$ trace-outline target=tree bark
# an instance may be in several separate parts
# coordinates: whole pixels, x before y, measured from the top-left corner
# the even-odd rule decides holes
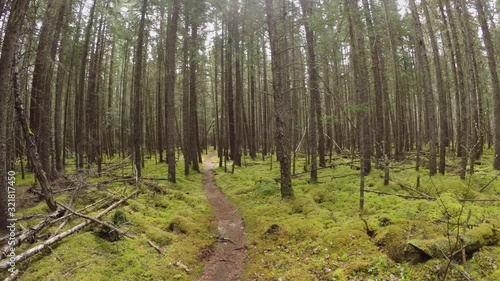
[[[3,187],[7,180],[7,160],[6,156],[7,146],[7,115],[9,111],[7,106],[11,97],[9,94],[11,72],[13,67],[13,61],[18,44],[21,29],[30,0],[19,0],[11,3],[9,20],[6,27],[0,57],[0,88],[1,92],[0,97],[0,181]],[[5,189],[0,192],[0,233],[7,233],[7,221],[8,193]]]
[[[478,13],[478,17],[481,28],[482,33],[486,51],[490,73],[490,77],[492,85],[492,92],[494,104],[494,119],[494,127],[493,131],[494,135],[494,153],[493,166],[495,170],[500,170],[500,84],[498,76],[496,59],[494,49],[494,45],[492,40],[491,35],[487,22],[487,18],[484,10],[484,0],[476,0],[476,9]]]
[[[413,16],[416,35],[416,52],[418,67],[422,73],[421,80],[421,88],[422,94],[425,99],[426,118],[424,123],[427,128],[429,143],[429,170],[431,176],[437,173],[436,151],[437,139],[436,124],[437,126],[434,101],[432,88],[430,71],[426,48],[424,41],[422,28],[417,10],[416,5],[414,0],[410,0],[410,8]]]
[[[447,124],[448,112],[446,99],[446,95],[444,87],[444,83],[443,79],[438,45],[434,32],[430,16],[427,5],[427,0],[421,0],[422,5],[426,19],[432,49],[435,68],[436,76],[438,97],[439,107],[439,153],[440,157],[439,168],[439,173],[445,175],[446,153],[446,147],[448,142],[448,128]]]
[[[317,155],[319,151],[320,166],[325,167],[324,150],[324,140],[321,116],[322,118],[318,78],[315,49],[315,40],[313,32],[310,27],[308,22],[312,14],[312,1],[308,0],[301,0],[300,2],[302,9],[303,18],[307,44],[307,67],[309,79],[310,105],[309,128],[310,138],[309,142],[311,154],[311,176],[310,183],[317,183]],[[318,146],[318,142],[322,144]]]
[[[190,72],[190,85],[189,89],[190,95],[190,99],[189,103],[190,111],[189,118],[190,116],[190,126],[191,136],[189,148],[190,152],[190,159],[192,163],[192,167],[195,171],[199,172],[199,165],[198,152],[199,146],[198,133],[197,118],[198,120],[197,111],[197,69],[198,65],[197,60],[197,53],[198,27],[195,19],[194,21],[193,19],[191,27],[191,44],[190,66],[189,64]]]
[[[272,83],[273,90],[276,132],[276,147],[280,165],[280,172],[281,194],[282,198],[294,198],[294,193],[292,187],[290,168],[291,168],[290,155],[288,141],[286,137],[288,114],[289,116],[289,109],[284,107],[285,93],[282,80],[283,64],[282,56],[283,50],[287,46],[282,46],[281,41],[283,37],[282,30],[278,28],[278,23],[274,9],[272,0],[265,0],[265,10],[267,17],[268,31],[271,44],[272,73],[273,77]]]
[[[137,42],[135,57],[135,66],[134,89],[134,158],[134,162],[136,174],[136,179],[141,179],[141,155],[142,133],[141,110],[143,86],[142,76],[143,66],[143,51],[145,27],[145,20],[146,12],[148,4],[148,0],[143,0],[141,12],[141,17],[139,25],[139,32]]]
[[[42,166],[48,179],[53,179],[50,152],[51,145],[50,138],[51,125],[52,95],[52,84],[53,60],[55,56],[55,48],[53,51],[53,41],[57,36],[54,26],[57,18],[57,11],[62,2],[60,1],[50,1],[47,7],[40,33],[35,60],[35,66],[33,72],[32,86],[30,107],[29,124],[35,135],[35,139],[38,149]]]
[[[237,0],[232,3],[233,10],[232,14],[233,18],[231,27],[231,31],[228,33],[233,33],[232,37],[234,41],[235,63],[235,81],[234,104],[234,147],[233,157],[234,165],[241,166],[241,149],[243,142],[244,123],[243,122],[243,83],[241,67],[241,60],[242,54],[240,51],[240,45],[239,28],[237,19],[238,15],[238,2]]]
[[[28,125],[20,93],[19,76],[19,71],[17,67],[17,57],[14,62],[13,85],[15,100],[15,107],[18,119],[20,123],[23,132],[23,136],[26,142],[26,146],[29,158],[32,162],[35,175],[40,184],[42,193],[48,206],[51,211],[57,211],[57,204],[53,196],[53,193],[40,159],[34,135]]]
[[[168,173],[169,182],[176,183],[175,151],[176,143],[175,134],[176,130],[175,123],[175,101],[174,97],[175,93],[175,77],[176,65],[175,60],[176,48],[178,21],[180,6],[179,0],[174,0],[173,12],[167,27],[166,50],[166,63],[167,73],[166,82],[167,82],[165,91],[167,132],[167,151]]]
[[[371,156],[372,152],[370,132],[369,121],[369,98],[370,94],[369,81],[369,77],[366,63],[365,44],[363,32],[364,28],[359,11],[357,0],[346,0],[349,11],[349,32],[351,44],[351,60],[353,65],[353,69],[355,82],[356,96],[358,109],[357,110],[358,120],[357,129],[357,133],[359,137],[359,145],[361,165],[361,172],[363,176],[368,175],[371,170]]]
[[[87,63],[87,58],[90,46],[90,42],[95,11],[97,0],[94,0],[92,7],[90,11],[89,21],[87,25],[85,33],[85,37],[82,55],[81,59],[80,72],[79,78],[78,89],[76,93],[75,110],[75,124],[74,128],[75,132],[75,153],[77,157],[76,162],[76,169],[83,169],[84,157],[84,150],[86,137],[86,128],[84,120],[86,120],[85,116],[84,105],[86,75]]]

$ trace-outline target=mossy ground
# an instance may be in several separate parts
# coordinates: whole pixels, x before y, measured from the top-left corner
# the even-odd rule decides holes
[[[488,164],[476,165],[476,173],[463,181],[456,175],[457,159],[450,158],[448,174],[429,177],[425,168],[417,172],[412,161],[393,163],[390,176],[395,181],[384,187],[382,176],[384,172],[375,168],[365,180],[367,189],[399,194],[410,194],[396,183],[401,183],[435,197],[440,200],[417,200],[388,195],[365,193],[365,209],[363,215],[369,230],[359,216],[359,172],[345,164],[349,159],[334,159],[335,168],[319,169],[319,183],[314,185],[308,183],[309,174],[305,173],[293,179],[295,200],[281,200],[278,185],[275,180],[279,175],[279,166],[275,159],[270,170],[270,156],[264,161],[253,161],[245,157],[243,167],[235,169],[235,174],[225,173],[223,167],[216,170],[217,185],[238,205],[244,219],[249,246],[247,267],[244,280],[440,280],[447,264],[444,258],[434,258],[424,262],[409,262],[407,240],[438,240],[443,237],[454,239],[455,224],[464,222],[470,209],[468,236],[478,240],[482,246],[481,250],[468,257],[468,264],[455,264],[448,274],[448,280],[463,280],[460,271],[467,272],[473,280],[500,280],[500,271],[497,265],[500,259],[499,235],[500,209],[498,202],[461,202],[460,199],[484,199],[497,198],[500,194],[500,179],[493,182],[482,192],[477,191],[498,174]],[[143,192],[101,219],[110,222],[114,217],[120,228],[137,237],[110,242],[100,237],[101,228],[93,225],[67,238],[18,266],[22,270],[21,280],[195,280],[204,265],[200,257],[214,241],[213,214],[204,195],[200,174],[193,173],[187,177],[181,175],[183,169],[179,169],[177,185],[163,181],[141,186]],[[136,189],[129,184],[119,182],[85,187],[75,197],[74,208],[78,209],[106,196],[124,196]],[[146,159],[143,177],[166,177],[166,164],[158,164],[152,159]],[[35,206],[18,212],[18,216],[50,212],[43,201]],[[112,172],[124,176],[134,174],[130,164]],[[86,182],[95,183],[110,179],[110,175],[98,177],[85,178]],[[165,252],[159,255],[147,242],[149,238]],[[18,185],[32,185],[33,177],[28,173],[25,181],[18,181]],[[56,196],[63,203],[71,197],[71,192]],[[483,163],[491,163],[491,151],[486,151]],[[297,172],[304,166],[304,159],[297,159]],[[73,168],[69,165],[69,176],[80,177]],[[25,227],[36,224],[34,220],[20,223]],[[122,159],[109,159],[109,165],[117,164]],[[181,266],[174,265],[179,261],[192,271],[188,272]],[[77,220],[68,224],[65,229],[75,225],[82,220]],[[33,246],[24,244],[18,252]],[[52,233],[56,225],[45,231]],[[420,176],[420,187],[415,186]]]
[[[441,280],[447,264],[446,259],[442,258],[411,262],[406,241],[413,239],[431,239],[445,237],[454,240],[457,228],[449,224],[464,223],[470,209],[471,215],[469,222],[472,228],[466,230],[467,235],[478,237],[490,237],[490,241],[482,241],[483,248],[470,257],[466,265],[459,264],[452,266],[448,273],[448,280],[462,280],[461,270],[476,280],[499,280],[500,273],[497,265],[500,261],[500,248],[498,243],[500,224],[500,202],[461,202],[460,199],[486,199],[500,196],[500,179],[494,182],[482,192],[477,191],[498,173],[488,164],[476,165],[476,173],[463,182],[454,172],[429,178],[427,169],[421,168],[418,172],[411,168],[415,162],[393,163],[391,177],[394,181],[387,186],[383,186],[383,170],[374,169],[365,180],[365,188],[384,192],[409,195],[397,182],[416,188],[417,177],[420,176],[419,191],[441,198],[437,200],[404,199],[396,196],[365,193],[365,207],[363,215],[370,231],[359,217],[359,172],[346,165],[337,165],[350,160],[341,158],[334,160],[335,168],[319,169],[319,184],[308,184],[309,173],[293,178],[294,200],[281,200],[278,185],[275,180],[279,175],[279,166],[275,159],[270,170],[270,156],[264,161],[252,161],[246,156],[243,167],[235,169],[234,174],[226,173],[222,167],[216,170],[217,185],[238,205],[245,223],[249,246],[248,254],[249,259],[244,280]],[[298,172],[304,165],[304,159],[298,159],[296,166]],[[492,163],[488,159],[483,163]],[[339,176],[353,174],[345,177]]]
[[[154,189],[143,184],[139,188],[143,191],[137,196],[132,198],[101,219],[108,222],[116,221],[121,229],[135,236],[135,239],[124,238],[115,242],[111,242],[101,237],[102,228],[94,224],[89,226],[79,233],[69,236],[45,251],[22,263],[16,267],[22,271],[20,280],[195,280],[202,270],[203,262],[200,254],[214,243],[215,227],[213,221],[213,213],[205,197],[200,174],[193,172],[185,178],[182,170],[178,168],[177,184],[171,184],[164,180],[155,182],[149,180],[150,185],[155,185]],[[129,183],[119,182],[82,188],[79,194],[75,196],[74,210],[79,209],[106,196],[119,197],[127,195],[137,189]],[[142,176],[152,178],[167,178],[167,164],[156,164],[154,159],[146,159]],[[43,201],[33,207],[18,211],[17,216],[48,213],[48,209]],[[112,172],[117,175],[133,175],[132,165],[128,164],[122,168]],[[111,179],[109,175],[96,178],[85,178],[87,182],[93,183]],[[162,249],[165,254],[160,254],[147,243],[148,239]],[[57,196],[58,201],[65,202],[71,197],[70,193]],[[121,162],[121,158],[105,160],[111,165]],[[63,230],[80,223],[82,219],[77,219],[66,226]],[[23,184],[31,185],[32,176],[28,174]],[[21,223],[25,227],[36,224],[36,220]],[[24,245],[17,250],[18,253],[34,245]],[[44,233],[52,233],[59,224],[48,229]],[[78,177],[75,171],[70,169],[69,176]],[[98,213],[94,211],[91,215]]]

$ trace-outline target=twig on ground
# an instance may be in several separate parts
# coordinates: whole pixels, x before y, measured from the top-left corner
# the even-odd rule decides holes
[[[498,174],[493,178],[479,190],[481,192],[485,189],[494,181],[500,176],[500,173]]]
[[[76,266],[74,266],[64,273],[63,277],[65,277],[69,274],[76,270],[76,269],[84,267],[96,261],[96,259],[94,259],[90,261]]]
[[[192,270],[190,269],[179,260],[180,261],[177,261],[174,265],[181,268],[185,270],[186,273],[188,273]]]
[[[214,238],[218,241],[217,242],[225,243],[223,242],[229,242],[236,245],[236,243],[230,239],[225,237],[217,236]]]
[[[148,244],[155,249],[158,253],[163,255],[163,252],[159,246],[158,246],[152,241],[148,239],[147,240]]]

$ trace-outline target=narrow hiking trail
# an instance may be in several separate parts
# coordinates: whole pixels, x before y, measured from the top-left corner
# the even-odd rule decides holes
[[[199,281],[228,281],[241,280],[241,276],[244,268],[246,253],[246,234],[244,228],[242,219],[237,208],[220,190],[215,183],[214,174],[214,163],[212,162],[213,152],[205,161],[205,165],[202,171],[204,189],[208,200],[214,211],[217,222],[217,239],[218,243],[214,246],[213,252],[208,258]]]

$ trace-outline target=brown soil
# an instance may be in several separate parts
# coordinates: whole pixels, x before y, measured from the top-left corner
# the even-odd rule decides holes
[[[217,223],[217,234],[216,238],[217,242],[210,256],[206,259],[207,261],[201,276],[197,281],[227,281],[242,280],[241,276],[244,268],[246,253],[246,234],[244,228],[242,219],[235,205],[231,202],[225,196],[218,188],[215,183],[212,159],[213,154],[206,158],[205,165],[202,171],[203,175],[203,184],[207,198],[214,210]]]

